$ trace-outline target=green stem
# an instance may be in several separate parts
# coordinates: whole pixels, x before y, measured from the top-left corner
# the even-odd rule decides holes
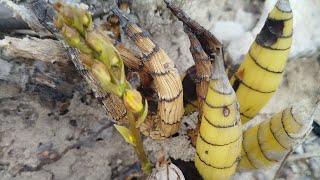
[[[99,60],[107,67],[111,80],[106,79],[106,77],[96,77],[106,91],[110,93],[114,94],[123,99],[124,94],[126,90],[131,89],[130,85],[125,79],[125,74],[124,65],[119,53],[113,45],[106,41],[99,35],[95,32],[92,32],[93,28],[91,16],[87,12],[85,14],[77,8],[62,4],[58,2],[55,7],[59,14],[57,21],[55,21],[55,25],[61,30],[63,29],[64,25],[68,25],[66,29],[62,32],[64,36],[66,42],[73,47],[78,48],[82,52]],[[129,119],[130,128],[133,136],[134,136],[136,145],[134,147],[138,157],[142,165],[142,169],[146,174],[150,174],[152,170],[151,169],[152,164],[148,160],[144,150],[142,141],[140,133],[140,129],[135,127],[137,119],[134,113],[130,112],[127,107]],[[72,22],[77,22],[77,24],[69,23],[72,16]],[[111,65],[118,67],[119,69],[113,69]],[[115,59],[113,58],[117,58],[117,61],[113,61]],[[105,45],[105,48],[100,47]],[[86,33],[87,39],[85,36]],[[111,64],[112,60],[113,64]]]
[[[135,127],[136,117],[132,112],[128,111],[129,121],[130,128],[134,137],[136,141],[136,146],[134,146],[136,153],[141,163],[143,171],[147,174],[151,174],[152,170],[151,168],[151,164],[148,160],[146,154],[144,150],[142,141],[140,131],[139,129]]]

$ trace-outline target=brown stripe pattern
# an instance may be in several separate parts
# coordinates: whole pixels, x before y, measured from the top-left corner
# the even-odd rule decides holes
[[[143,54],[143,61],[145,71],[153,77],[154,83],[153,87],[157,93],[158,97],[158,112],[157,114],[160,120],[156,125],[159,129],[161,136],[168,137],[173,134],[179,129],[180,121],[182,117],[184,112],[183,105],[183,97],[182,84],[177,70],[174,64],[164,51],[153,42],[150,37],[149,33],[143,30],[122,12],[115,8],[112,9],[113,13],[119,17],[122,26],[124,30],[133,41]],[[150,132],[143,132],[146,134],[150,134]]]

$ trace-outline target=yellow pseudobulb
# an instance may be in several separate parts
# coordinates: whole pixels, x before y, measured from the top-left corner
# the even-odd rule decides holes
[[[224,70],[222,59],[217,59],[213,64],[213,70],[209,86],[207,95],[204,101],[203,110],[203,114],[199,132],[196,144],[195,165],[200,174],[205,180],[218,179],[230,179],[235,171],[240,160],[241,147],[242,143],[242,128],[239,113],[239,108],[235,94],[229,82]]]
[[[269,14],[264,26],[261,31],[257,36],[250,48],[242,63],[237,71],[233,76],[230,81],[235,91],[239,101],[240,107],[240,111],[242,123],[244,123],[251,119],[262,109],[272,96],[277,89],[281,82],[282,76],[292,42],[292,13],[289,2],[288,0],[278,0],[277,4]]]
[[[283,160],[293,147],[302,142],[305,136],[310,132],[312,124],[312,119],[310,115],[312,110],[312,103],[302,103],[293,106],[282,111],[274,115],[271,119],[267,119],[255,126],[245,131],[243,135],[244,140],[243,141],[242,158],[238,168],[240,170],[245,170],[266,168],[277,163],[279,163]]]

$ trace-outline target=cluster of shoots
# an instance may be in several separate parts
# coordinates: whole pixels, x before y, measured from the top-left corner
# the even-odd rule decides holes
[[[133,146],[142,165],[143,171],[148,174],[151,173],[151,167],[152,165],[148,160],[143,147],[139,127],[147,115],[148,109],[147,101],[143,102],[141,94],[136,90],[131,87],[125,77],[124,63],[115,47],[113,45],[107,38],[100,33],[97,33],[94,29],[91,15],[86,11],[82,9],[60,3],[56,3],[54,7],[58,13],[54,21],[55,25],[60,31],[65,41],[71,46],[80,50],[80,60],[92,74],[100,84],[103,89],[108,93],[115,95],[122,99],[128,113],[130,129],[129,129],[124,126],[115,125],[116,128],[124,138],[128,142]]]

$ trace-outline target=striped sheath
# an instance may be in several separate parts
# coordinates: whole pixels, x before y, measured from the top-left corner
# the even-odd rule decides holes
[[[243,144],[242,155],[242,159],[239,165],[238,170],[244,170],[257,169],[266,168],[277,163],[282,161],[290,151],[290,150],[303,141],[305,136],[310,132],[312,125],[313,119],[312,121],[311,115],[312,107],[311,103],[302,103],[293,106],[282,111],[274,115],[271,119],[267,119],[255,126],[245,131],[243,137],[244,137]]]
[[[269,14],[264,26],[251,46],[241,65],[230,81],[237,95],[239,101],[240,107],[241,120],[244,123],[251,119],[262,109],[272,96],[281,82],[282,76],[292,42],[292,17],[293,17],[289,2],[288,0],[279,0],[273,9]]]
[[[188,69],[187,74],[190,77],[194,76],[194,78],[189,81],[187,85],[185,79],[188,79],[188,76],[183,80],[184,92],[188,91],[192,93],[196,94],[196,98],[192,101],[187,102],[185,106],[186,111],[194,109],[199,109],[198,117],[198,121],[195,129],[188,131],[188,135],[191,139],[192,144],[195,146],[197,137],[199,132],[200,124],[203,113],[203,107],[205,99],[208,89],[211,73],[211,60],[207,54],[204,51],[199,41],[194,33],[192,33],[190,29],[185,25],[184,30],[188,36],[190,43],[190,51],[194,60],[195,64],[194,68],[192,67]],[[191,100],[193,96],[189,97],[185,94],[184,99]],[[190,88],[195,84],[196,88]],[[196,93],[193,91],[192,90],[196,90]],[[193,69],[195,71],[189,71]]]
[[[184,30],[188,36],[190,43],[190,51],[195,62],[195,68],[196,72],[195,79],[196,87],[196,91],[198,99],[199,109],[199,117],[202,117],[203,111],[203,103],[207,93],[211,72],[211,67],[212,65],[210,59],[207,55],[202,48],[200,43],[196,36],[186,27],[185,26]]]
[[[205,179],[229,179],[235,171],[240,160],[240,156],[242,141],[242,129],[239,112],[239,109],[235,93],[233,90],[225,73],[222,59],[221,57],[213,62],[213,70],[207,94],[203,108],[203,114],[199,133],[196,144],[195,165],[201,176]]]
[[[108,29],[113,33],[113,38],[118,41],[121,42],[121,28],[119,19],[116,15],[110,14],[112,15],[108,16],[107,21],[109,24],[110,25]],[[132,4],[133,0],[118,0],[117,2],[118,8],[125,12],[129,12]]]
[[[121,25],[122,25],[124,30],[128,35],[134,42],[141,51],[144,56],[142,58],[145,71],[152,76],[154,84],[153,86],[157,92],[158,98],[158,109],[157,113],[158,117],[157,119],[149,119],[158,124],[152,124],[158,128],[151,130],[157,132],[147,132],[149,128],[142,128],[146,130],[141,132],[155,139],[158,139],[168,137],[177,132],[180,126],[180,122],[182,117],[184,113],[183,102],[183,96],[182,85],[179,74],[173,62],[163,50],[151,40],[150,36],[148,32],[141,29],[140,27],[127,17],[127,15],[122,12],[117,8],[112,9],[113,13],[119,17]],[[150,134],[154,134],[154,136],[150,136]]]

